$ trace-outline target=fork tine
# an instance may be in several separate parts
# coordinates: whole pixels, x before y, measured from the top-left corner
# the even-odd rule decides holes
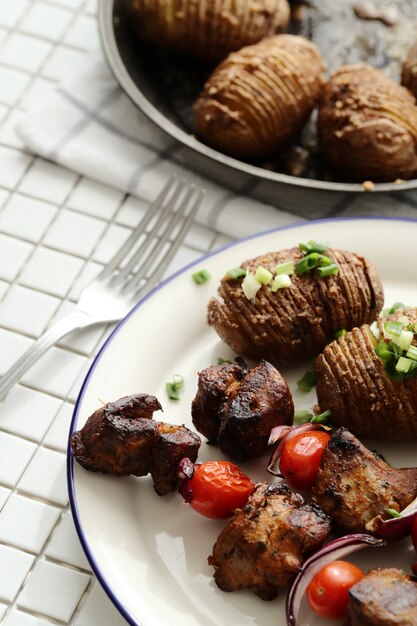
[[[124,267],[120,269],[119,273],[111,278],[111,286],[117,286],[122,285],[127,279],[137,264],[139,259],[143,258],[144,259],[152,252],[147,252],[157,237],[159,231],[164,222],[166,215],[170,214],[177,201],[178,197],[182,192],[186,184],[184,179],[178,181],[175,190],[166,204],[158,214],[157,212],[157,218],[155,223],[145,240],[141,242],[137,249],[133,254]]]
[[[127,282],[126,287],[129,291],[133,289],[135,297],[140,294],[141,296],[149,291],[159,282],[167,268],[183,241],[191,225],[204,197],[204,192],[192,186],[182,204],[177,210],[175,226],[183,218],[183,222],[177,235],[173,243],[169,247],[160,261],[156,270],[149,278],[144,288],[140,287],[140,282],[145,278],[147,273],[156,257],[153,249],[151,263],[147,261],[144,267]],[[158,253],[168,239],[172,229],[169,229],[164,240],[158,247]],[[191,203],[191,208],[187,216],[186,210]]]
[[[120,249],[116,253],[108,264],[103,269],[96,278],[102,279],[110,275],[118,266],[134,246],[141,234],[143,234],[150,221],[162,206],[164,201],[177,182],[177,178],[176,175],[172,175],[158,196],[150,206],[147,212],[138,225]]]

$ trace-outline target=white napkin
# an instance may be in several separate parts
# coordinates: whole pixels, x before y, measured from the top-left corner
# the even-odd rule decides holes
[[[297,202],[305,202],[306,195],[279,199],[274,207],[262,203],[246,195],[239,195],[182,167],[177,160],[181,146],[157,128],[140,112],[119,87],[109,70],[101,53],[88,60],[82,70],[75,76],[65,81],[38,103],[19,124],[17,131],[29,149],[76,172],[147,200],[153,199],[157,191],[162,188],[170,174],[175,171],[206,189],[206,198],[197,218],[200,223],[210,226],[231,237],[241,237],[278,226],[300,221],[297,211]],[[361,214],[416,215],[417,194],[385,195],[371,194],[341,195],[336,206],[325,206],[325,212],[332,215]]]

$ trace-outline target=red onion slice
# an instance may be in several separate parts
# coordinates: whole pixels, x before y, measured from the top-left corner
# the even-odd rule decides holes
[[[267,471],[273,475],[279,477],[283,477],[275,468],[276,465],[281,455],[284,445],[291,439],[298,435],[298,434],[311,431],[322,430],[327,431],[332,429],[327,426],[322,424],[307,422],[296,426],[287,426],[283,425],[275,427],[271,431],[269,439],[269,445],[276,443],[276,447],[271,454],[267,468]]]
[[[377,516],[367,523],[366,528],[368,531],[381,538],[387,541],[395,541],[403,539],[410,534],[414,520],[417,516],[417,498],[412,502],[400,513],[400,517],[395,517],[385,520],[381,516]]]
[[[385,541],[370,535],[358,533],[344,536],[331,541],[311,556],[304,564],[288,593],[286,609],[287,621],[287,626],[297,626],[297,619],[301,601],[308,586],[314,576],[323,566],[332,561],[341,559],[358,550],[368,547],[382,547],[386,545]]]

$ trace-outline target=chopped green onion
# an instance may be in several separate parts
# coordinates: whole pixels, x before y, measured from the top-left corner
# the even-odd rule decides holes
[[[414,333],[410,331],[404,330],[402,330],[399,337],[394,336],[391,341],[396,345],[403,351],[407,351],[410,346],[412,342],[414,337]]]
[[[180,375],[174,375],[171,382],[166,383],[166,389],[169,399],[177,401],[180,399],[179,395],[179,391],[183,385],[184,381],[184,377]]]
[[[247,272],[248,271],[240,267],[239,267],[231,269],[227,272],[227,276],[228,276],[233,279],[238,279],[238,278],[246,276]]]
[[[402,373],[408,373],[414,361],[405,357],[401,356],[398,360],[395,367],[396,371]]]
[[[328,249],[329,245],[328,243],[323,243],[310,240],[307,244],[303,243],[299,243],[299,249],[307,253],[318,252],[316,253],[323,254]]]
[[[202,284],[210,280],[211,276],[207,270],[203,269],[192,274],[192,278],[196,284]]]
[[[309,371],[307,371],[302,378],[298,381],[297,380],[297,385],[300,390],[304,392],[308,392],[315,386],[316,382],[315,376],[313,372]]]
[[[335,275],[339,273],[339,266],[334,263],[330,263],[332,264],[322,267],[318,267],[317,269],[317,273],[321,279],[329,276]]]
[[[397,322],[389,321],[384,323],[384,329],[388,334],[393,336],[400,337],[404,325],[400,322]]]
[[[298,410],[294,412],[294,421],[301,422],[311,421],[311,420],[314,416],[311,412],[304,410]]]
[[[386,511],[389,515],[396,518],[400,518],[401,517],[401,513],[400,513],[394,509],[390,508],[389,507]]]
[[[271,291],[274,292],[278,291],[279,289],[286,288],[290,287],[292,283],[290,276],[286,274],[280,274],[276,276],[275,277],[271,286]]]
[[[228,364],[232,364],[232,361],[225,359],[221,358],[223,357],[218,357],[217,360],[217,364],[219,365]]]
[[[393,353],[392,352],[389,348],[389,346],[385,341],[381,340],[377,345],[375,349],[376,354],[384,361],[388,361],[389,360],[393,357]]]
[[[406,357],[413,360],[417,361],[417,347],[413,345],[411,345],[408,350],[406,354]]]
[[[335,333],[334,338],[337,339],[346,335],[347,334],[347,330],[345,329],[341,329]]]
[[[321,255],[321,257],[319,259],[318,265],[319,267],[323,267],[335,264],[333,260],[334,259],[332,259],[326,255]]]
[[[328,419],[331,415],[331,411],[330,410],[326,410],[320,414],[313,416],[311,420],[308,420],[312,423],[315,423],[324,424],[328,423]]]
[[[393,314],[399,310],[405,310],[406,308],[406,307],[403,303],[399,302],[395,302],[389,310],[389,315]]]
[[[314,268],[318,265],[321,256],[318,252],[313,252],[304,257],[298,261],[295,265],[295,272],[298,274],[302,274],[307,272]]]
[[[292,261],[287,261],[289,262],[284,262],[277,265],[276,264],[275,270],[275,274],[278,275],[282,274],[291,275],[294,273],[294,262]]]
[[[273,277],[273,275],[269,270],[264,267],[260,265],[256,268],[255,275],[255,277],[261,284],[266,285],[270,283]]]
[[[262,286],[261,282],[258,281],[252,273],[248,272],[243,280],[241,284],[243,292],[247,299],[251,300],[255,299],[257,293]]]

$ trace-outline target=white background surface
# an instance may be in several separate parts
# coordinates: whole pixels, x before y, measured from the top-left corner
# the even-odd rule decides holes
[[[87,54],[99,46],[95,15],[95,2],[90,0],[0,0],[0,376],[46,327],[71,307],[80,289],[109,258],[140,220],[147,203],[82,177],[26,152],[13,129],[32,104],[68,74],[80,67]],[[65,470],[65,453],[69,423],[78,389],[94,353],[107,330],[99,327],[74,334],[49,351],[25,376],[0,408],[0,623],[6,626],[44,626],[50,624],[68,624],[78,626],[118,626],[125,623],[113,607],[92,575],[76,536],[68,506]],[[210,249],[226,242],[226,238],[209,229],[195,225],[172,265],[169,273]]]

